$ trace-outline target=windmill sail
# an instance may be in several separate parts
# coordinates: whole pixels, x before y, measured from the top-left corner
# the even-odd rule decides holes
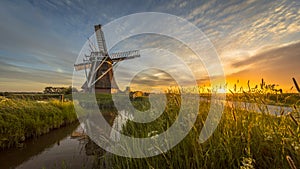
[[[74,67],[76,71],[87,69],[90,69],[92,64],[90,63],[92,62],[85,62],[87,63],[83,63],[75,64]]]
[[[115,61],[119,61],[127,59],[132,59],[138,57],[140,57],[139,51],[137,50],[133,50],[131,51],[121,52],[113,53],[109,55],[112,60]]]
[[[111,60],[115,62],[124,60],[128,59],[132,59],[138,57],[140,57],[139,51],[137,50],[132,50],[134,51],[119,52],[110,54],[109,57],[110,55]],[[92,62],[86,62],[82,63],[76,64],[74,66],[76,71],[87,69],[90,69],[92,64]],[[95,54],[99,54],[99,52],[92,52]],[[104,60],[104,57],[103,58]]]
[[[105,41],[104,34],[101,28],[101,25],[95,25],[96,38],[97,40],[98,48],[100,52],[105,52],[103,53],[107,54],[107,49]]]

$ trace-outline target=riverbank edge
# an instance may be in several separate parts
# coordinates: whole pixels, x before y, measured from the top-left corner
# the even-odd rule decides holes
[[[67,125],[78,122],[77,116],[75,112],[73,102],[61,102],[57,100],[53,100],[48,102],[30,101],[31,100],[14,99],[0,98],[0,151],[6,149],[12,148],[21,147],[23,142],[26,140],[39,137],[40,136]]]

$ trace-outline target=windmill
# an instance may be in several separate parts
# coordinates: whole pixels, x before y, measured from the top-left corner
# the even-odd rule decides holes
[[[115,82],[113,75],[113,68],[117,66],[118,62],[129,59],[134,59],[132,58],[140,57],[139,51],[137,50],[113,53],[109,54],[107,51],[104,35],[100,25],[95,25],[94,28],[95,28],[96,38],[98,46],[98,50],[94,45],[90,44],[91,52],[89,55],[85,55],[85,59],[83,59],[83,63],[75,64],[74,66],[76,71],[84,70],[85,72],[86,80],[82,87],[85,92],[90,92],[94,88],[96,93],[111,93],[119,89],[118,88]]]

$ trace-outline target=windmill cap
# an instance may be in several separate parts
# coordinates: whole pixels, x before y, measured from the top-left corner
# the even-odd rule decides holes
[[[96,25],[94,25],[95,31],[100,30],[102,25],[100,24]]]

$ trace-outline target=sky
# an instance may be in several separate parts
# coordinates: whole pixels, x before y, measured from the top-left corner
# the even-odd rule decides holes
[[[213,45],[220,58],[229,86],[237,81],[246,83],[249,79],[253,85],[260,82],[263,77],[267,83],[278,84],[286,91],[293,87],[292,77],[300,80],[300,1],[285,0],[271,1],[257,0],[241,1],[223,1],[219,0],[203,1],[183,1],[179,0],[169,1],[154,0],[150,1],[96,1],[68,0],[52,1],[48,0],[42,1],[33,1],[1,0],[0,8],[0,91],[41,91],[47,86],[68,86],[72,85],[73,66],[76,61],[81,49],[94,30],[93,26],[97,24],[105,25],[123,16],[143,12],[157,12],[171,14],[185,19],[198,27],[206,36]],[[164,73],[149,71],[152,76],[147,79],[153,82],[158,79],[165,78]],[[146,44],[154,43],[161,44],[168,41],[163,38],[151,39]],[[196,78],[205,85],[207,78]],[[141,74],[134,79],[139,82],[139,78],[146,75]],[[175,69],[170,62],[169,69]],[[131,40],[133,42],[140,37],[136,37]],[[147,39],[147,35],[142,38]]]

